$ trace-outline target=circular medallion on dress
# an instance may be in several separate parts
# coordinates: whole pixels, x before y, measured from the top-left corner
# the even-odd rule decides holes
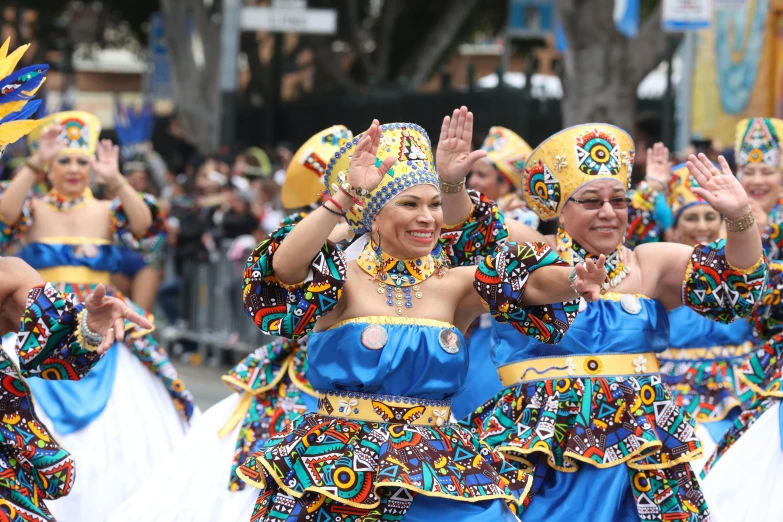
[[[82,258],[92,258],[96,257],[99,253],[99,248],[95,244],[88,243],[84,244],[76,245],[73,250],[75,257]]]
[[[460,340],[458,334],[454,330],[450,329],[445,329],[440,332],[439,337],[439,341],[440,345],[444,351],[450,354],[455,354],[459,352],[460,348]]]
[[[384,347],[388,340],[388,335],[385,329],[379,325],[369,325],[362,331],[361,340],[362,344],[367,348],[373,350],[378,350]]]
[[[636,315],[640,313],[642,309],[642,306],[638,297],[634,295],[630,294],[626,294],[621,297],[620,301],[622,307],[628,314]]]

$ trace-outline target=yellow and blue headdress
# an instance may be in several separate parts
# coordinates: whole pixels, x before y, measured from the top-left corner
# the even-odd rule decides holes
[[[66,111],[50,115],[40,120],[38,126],[28,135],[28,144],[32,150],[37,150],[41,133],[48,125],[58,124],[64,127],[58,139],[63,141],[66,145],[60,154],[78,153],[90,156],[95,154],[99,135],[101,130],[100,120],[95,115],[82,111]]]
[[[31,44],[21,46],[9,55],[10,38],[8,38],[0,48],[0,155],[7,146],[32,131],[39,123],[35,120],[29,119],[38,109],[43,100],[31,100],[45,80],[45,75],[48,70],[48,64],[39,64],[25,67],[16,72],[12,72]]]
[[[384,160],[390,156],[394,156],[398,160],[366,200],[363,207],[354,206],[346,213],[346,219],[354,234],[360,235],[370,231],[372,223],[377,214],[386,204],[403,191],[416,185],[429,184],[439,188],[438,178],[433,158],[430,140],[425,130],[418,125],[411,123],[392,123],[380,125],[381,135],[376,160],[376,166],[380,166]],[[333,195],[338,191],[337,178],[340,173],[347,173],[353,151],[364,133],[358,135],[339,149],[332,158],[327,166],[324,181],[327,193]]]
[[[605,179],[617,180],[628,190],[635,154],[634,141],[628,133],[613,125],[596,123],[591,123],[571,127],[561,131],[541,143],[532,153],[527,161],[522,182],[523,193],[528,206],[543,220],[550,220],[558,217],[566,203],[574,193],[590,182]]]
[[[735,159],[737,171],[749,164],[762,164],[778,168],[783,167],[783,157],[781,153],[781,138],[783,138],[783,120],[771,118],[752,118],[740,121],[736,127],[735,150]]]
[[[304,207],[316,202],[324,190],[324,184],[323,177],[327,168],[327,163],[340,149],[348,144],[353,137],[351,131],[342,125],[335,125],[318,133],[310,138],[296,151],[286,171],[286,177],[281,189],[281,198],[284,208],[289,209]]]
[[[667,203],[672,212],[674,224],[676,224],[683,211],[693,206],[702,204],[709,205],[707,201],[694,193],[692,189],[699,186],[687,168],[686,164],[682,163],[672,168],[672,177],[669,182],[669,193],[667,199]]]
[[[487,151],[487,158],[506,180],[515,188],[519,190],[524,170],[524,166],[532,150],[525,140],[507,128],[497,126],[491,128],[482,146],[482,150]]]

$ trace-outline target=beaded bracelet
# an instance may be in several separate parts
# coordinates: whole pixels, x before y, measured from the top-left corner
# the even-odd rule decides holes
[[[342,215],[346,214],[344,209],[333,197],[329,196],[327,200],[327,202],[329,202],[333,203],[338,210],[344,214]]]
[[[84,348],[90,351],[95,351],[103,343],[104,337],[95,332],[87,325],[88,312],[86,309],[79,313],[79,327],[77,333],[77,337]]]
[[[330,208],[324,203],[324,204],[320,205],[329,212],[333,214],[342,218],[343,217],[346,215]]]

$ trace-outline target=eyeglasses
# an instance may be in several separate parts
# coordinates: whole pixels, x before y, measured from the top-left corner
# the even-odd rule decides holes
[[[630,198],[624,197],[618,197],[607,200],[602,200],[595,198],[581,200],[574,198],[570,200],[581,205],[582,205],[585,210],[599,210],[607,202],[611,205],[613,209],[627,209],[630,205]]]

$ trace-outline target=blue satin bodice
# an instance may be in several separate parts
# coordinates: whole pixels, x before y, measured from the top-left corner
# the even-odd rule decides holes
[[[468,368],[468,360],[465,340],[461,333],[452,325],[438,321],[391,317],[364,317],[350,320],[339,324],[326,331],[312,333],[308,345],[308,358],[309,368],[307,376],[314,389],[321,391],[342,391],[365,392],[369,394],[385,394],[439,400],[450,398],[463,388]],[[385,345],[380,349],[370,349],[363,344],[362,336],[367,328],[383,328],[388,336]],[[458,349],[455,353],[450,353],[443,346],[443,337],[449,337],[452,343],[456,338]]]
[[[111,244],[96,244],[89,238],[84,238],[85,244],[80,244],[37,242],[26,245],[19,253],[19,257],[37,270],[63,266],[77,266],[99,271],[107,271],[113,273],[119,272],[122,265],[123,250],[118,246]]]
[[[743,344],[752,339],[752,328],[749,322],[745,320],[737,320],[729,324],[723,324],[708,319],[700,315],[688,307],[681,307],[669,312],[669,320],[671,324],[670,337],[670,348],[709,348]]]
[[[596,302],[588,303],[586,309],[578,315],[559,344],[545,344],[523,335],[509,324],[493,321],[492,355],[493,363],[498,367],[532,358],[548,356],[562,356],[592,353],[627,353],[662,352],[669,346],[669,320],[666,310],[659,301],[640,296],[627,295],[625,305],[620,294],[608,294]]]

